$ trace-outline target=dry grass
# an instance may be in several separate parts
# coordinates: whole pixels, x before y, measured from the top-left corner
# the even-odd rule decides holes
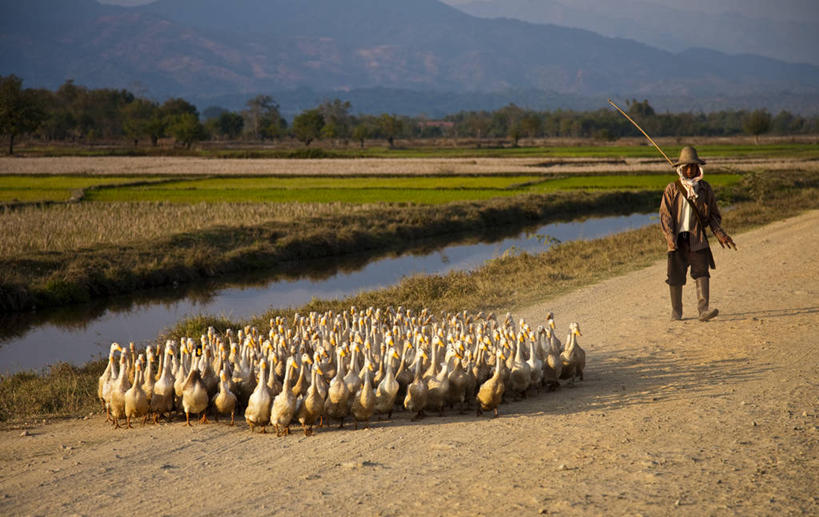
[[[36,252],[64,252],[103,245],[122,245],[135,242],[161,239],[177,234],[201,231],[209,228],[253,226],[277,221],[290,223],[295,220],[355,213],[372,209],[373,205],[357,205],[334,203],[201,203],[192,205],[155,202],[133,203],[89,203],[46,206],[30,206],[12,210],[0,208],[0,257],[8,258]]]

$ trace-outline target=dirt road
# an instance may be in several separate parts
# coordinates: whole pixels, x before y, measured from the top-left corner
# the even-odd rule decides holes
[[[741,251],[714,250],[718,268],[712,275],[713,304],[721,309],[720,317],[706,324],[691,318],[695,304],[692,284],[685,288],[686,321],[670,322],[663,263],[515,312],[537,326],[547,309],[554,310],[562,339],[570,321],[579,321],[588,360],[586,379],[576,385],[503,405],[498,419],[453,414],[410,422],[406,413],[366,430],[320,430],[314,437],[250,434],[244,424],[231,428],[223,424],[195,425],[191,430],[178,423],[114,431],[100,417],[41,424],[0,432],[0,514],[214,514],[226,512],[395,515],[494,515],[519,511],[523,514],[762,515],[819,514],[819,287],[819,210],[735,237]]]

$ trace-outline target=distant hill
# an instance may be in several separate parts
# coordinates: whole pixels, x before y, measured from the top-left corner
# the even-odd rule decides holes
[[[242,98],[261,91],[278,97],[313,91],[315,96],[358,96],[380,106],[388,106],[392,97],[407,110],[383,109],[405,113],[434,112],[449,101],[477,109],[491,103],[521,98],[538,99],[530,92],[539,92],[544,104],[559,104],[561,99],[572,101],[572,107],[600,104],[608,96],[666,99],[655,106],[718,104],[727,107],[753,99],[765,100],[774,109],[788,99],[809,111],[819,111],[819,67],[793,64],[752,55],[731,56],[708,50],[690,50],[676,54],[630,40],[604,37],[590,31],[504,19],[493,20],[474,17],[434,0],[162,0],[136,8],[101,5],[92,0],[29,0],[7,5],[0,21],[0,74],[15,73],[25,79],[25,85],[54,88],[69,78],[91,87],[120,87],[158,98],[179,95],[203,103]]]
[[[706,7],[694,2],[681,2],[674,8],[643,0],[525,0],[472,0],[459,2],[457,7],[467,13],[486,18],[506,17],[537,23],[553,23],[559,25],[586,29],[611,37],[626,37],[663,49],[678,52],[693,46],[706,47],[729,53],[751,53],[784,60],[819,65],[819,6],[814,0],[812,7],[809,1],[770,2],[764,9],[747,0],[742,0],[733,6],[725,1],[717,3],[730,9],[722,12],[703,12]]]

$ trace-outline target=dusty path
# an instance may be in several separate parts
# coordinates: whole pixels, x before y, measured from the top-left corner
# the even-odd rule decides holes
[[[315,437],[250,435],[244,424],[232,429],[220,423],[187,429],[181,424],[139,427],[130,431],[112,431],[100,417],[31,426],[24,437],[20,429],[0,432],[0,514],[162,514],[242,512],[275,513],[283,512],[385,515],[488,515],[522,510],[523,514],[764,515],[819,514],[819,339],[819,210],[736,237],[740,252],[715,250],[718,269],[713,275],[713,303],[721,309],[719,318],[705,325],[693,319],[672,323],[667,320],[669,311],[662,263],[517,312],[538,325],[546,309],[554,310],[562,338],[570,321],[580,321],[588,362],[586,380],[573,387],[501,406],[500,419],[476,418],[474,414],[433,417],[412,424],[404,413],[369,430],[320,430]],[[695,305],[691,285],[685,289],[687,317]]]

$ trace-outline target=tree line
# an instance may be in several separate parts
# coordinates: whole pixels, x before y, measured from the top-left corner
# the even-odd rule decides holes
[[[293,138],[307,146],[318,140],[353,142],[363,147],[367,139],[384,139],[392,147],[396,139],[448,138],[508,139],[516,146],[521,138],[570,137],[609,140],[640,135],[630,123],[611,109],[603,108],[593,111],[533,111],[511,104],[493,111],[463,111],[432,121],[422,116],[411,117],[385,113],[379,115],[351,114],[351,103],[337,99],[327,100],[296,115],[290,124],[281,114],[280,107],[270,95],[258,95],[248,100],[243,110],[233,111],[215,106],[206,108],[201,115],[195,105],[182,98],[170,98],[161,103],[140,97],[124,89],[90,89],[68,80],[56,90],[23,88],[22,78],[0,75],[0,133],[8,138],[10,155],[17,137],[24,135],[44,141],[92,142],[97,141],[128,141],[137,147],[142,141],[156,146],[161,138],[172,137],[175,142],[188,148],[198,141],[258,141]],[[628,112],[652,136],[724,136],[774,134],[781,135],[814,134],[819,132],[819,116],[806,117],[783,111],[773,116],[765,110],[726,110],[709,113],[657,113],[647,100],[632,99],[626,102]]]

